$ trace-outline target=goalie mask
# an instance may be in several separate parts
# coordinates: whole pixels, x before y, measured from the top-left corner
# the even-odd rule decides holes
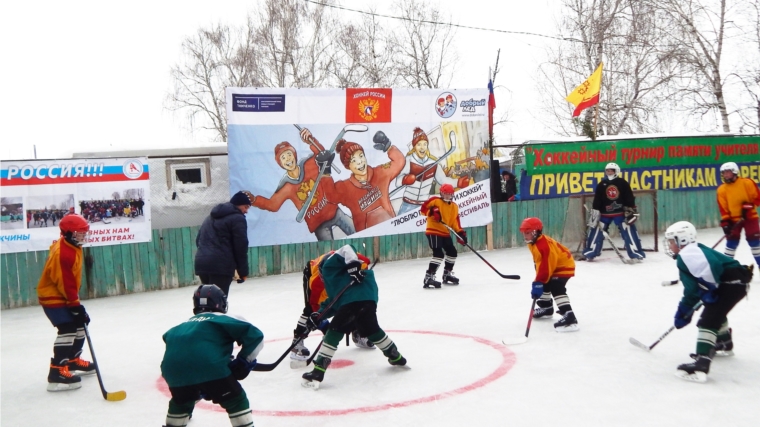
[[[59,227],[61,231],[61,236],[63,236],[66,241],[73,245],[80,247],[87,242],[89,235],[89,224],[81,215],[75,214],[69,214],[64,216],[59,223]]]
[[[605,173],[608,180],[612,180],[620,176],[620,168],[618,164],[614,163],[608,163],[605,168]]]
[[[446,184],[442,185],[439,192],[441,197],[444,201],[449,202],[453,199],[454,191],[454,187],[450,184]]]
[[[199,286],[193,295],[193,300],[194,308],[193,313],[198,314],[204,312],[211,312],[226,313],[228,308],[227,302],[227,298],[223,291],[218,286],[211,284],[205,284]]]
[[[534,243],[542,233],[543,225],[540,219],[533,217],[528,218],[524,219],[519,229],[523,234],[526,243]]]
[[[694,225],[686,221],[679,221],[668,227],[665,233],[664,240],[665,252],[670,256],[675,259],[677,254],[687,245],[692,243],[696,243],[696,239],[697,233]]]

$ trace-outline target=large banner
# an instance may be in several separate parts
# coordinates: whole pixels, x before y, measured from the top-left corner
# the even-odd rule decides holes
[[[0,247],[2,253],[45,250],[60,236],[59,222],[66,214],[75,212],[84,216],[90,223],[90,246],[102,246],[126,243],[147,242],[151,240],[149,177],[147,158],[111,158],[105,159],[26,160],[0,162],[0,180],[2,219],[0,226]]]
[[[596,185],[604,176],[604,169],[607,163],[614,162],[620,166],[624,178],[630,183],[633,190],[698,190],[716,188],[721,184],[719,165],[731,161],[739,165],[741,175],[760,183],[760,136],[722,136],[676,137],[588,142],[533,144],[525,147],[526,168],[520,179],[520,200],[571,196],[583,194],[592,194]]]
[[[421,204],[447,183],[456,188],[454,200],[459,206],[461,224],[467,228],[491,223],[488,136],[488,89],[458,90],[404,90],[384,88],[376,89],[277,89],[227,88],[228,142],[231,191],[248,190],[256,196],[253,207],[247,214],[250,246],[258,246],[406,233],[424,231],[427,217],[420,212]]]

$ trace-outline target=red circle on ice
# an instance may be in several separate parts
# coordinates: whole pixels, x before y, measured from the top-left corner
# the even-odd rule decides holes
[[[506,375],[516,363],[516,356],[510,349],[502,344],[479,337],[461,334],[433,331],[407,330],[387,330],[388,333],[435,335],[453,338],[469,339],[490,348],[500,353],[502,357],[501,363],[489,374],[466,385],[450,391],[446,391],[432,395],[418,398],[376,405],[339,409],[290,411],[274,410],[252,410],[253,416],[311,416],[340,415],[373,412],[408,406],[440,400],[472,391],[482,387]],[[195,407],[220,412],[225,412],[220,406],[201,401]],[[168,387],[161,376],[156,381],[157,388],[168,397],[171,397]],[[336,359],[331,364],[329,369],[346,367],[354,363],[348,360]],[[290,338],[267,341],[271,342],[292,339]]]

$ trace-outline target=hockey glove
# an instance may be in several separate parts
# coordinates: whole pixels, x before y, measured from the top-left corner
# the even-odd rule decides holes
[[[467,235],[465,230],[461,230],[457,235],[458,236],[457,241],[460,245],[466,245],[468,242]]]
[[[587,224],[587,226],[593,228],[598,226],[600,215],[600,211],[598,210],[594,209],[590,211],[589,218]]]
[[[734,226],[734,222],[730,220],[722,220],[720,223],[721,228],[722,228],[724,233],[726,236],[730,236],[732,234]]]
[[[306,326],[310,333],[311,332],[320,329],[320,324],[321,326],[322,320],[319,318],[321,317],[321,313],[317,312],[312,312],[306,322]]]
[[[440,211],[438,207],[431,207],[428,212],[428,216],[433,218],[440,223],[442,219]]]
[[[402,179],[402,185],[408,186],[413,184],[417,178],[415,174],[409,174],[405,175]]]
[[[532,283],[531,294],[532,299],[539,299],[542,295],[543,293],[544,283],[535,281]]]
[[[256,359],[250,362],[238,356],[228,364],[228,366],[234,377],[239,381],[245,379],[252,370],[253,370],[257,363]]]
[[[457,188],[461,189],[466,187],[469,186],[470,181],[470,177],[468,176],[463,176],[457,179]]]
[[[678,330],[689,324],[691,321],[694,310],[693,307],[686,305],[682,303],[679,303],[677,311],[674,318],[674,325]]]
[[[85,309],[83,305],[73,307],[69,307],[69,310],[73,318],[73,322],[78,326],[82,326],[90,323],[90,318]]]
[[[331,174],[331,166],[333,161],[335,157],[335,153],[325,150],[323,150],[316,154],[315,159],[317,164],[326,176]]]
[[[632,207],[624,207],[625,222],[629,225],[630,225],[636,222],[639,216],[636,206]]]
[[[362,261],[358,260],[350,262],[346,266],[346,271],[353,280],[354,284],[363,282],[364,278],[366,274],[366,270],[362,270],[362,265],[363,265]]]
[[[374,141],[373,147],[378,150],[383,150],[381,151],[387,152],[391,145],[391,142],[386,135],[381,131],[377,131],[373,138],[373,143]]]
[[[713,304],[717,302],[719,298],[718,294],[717,293],[717,289],[713,289],[711,290],[700,290],[700,297],[702,301],[706,304]]]

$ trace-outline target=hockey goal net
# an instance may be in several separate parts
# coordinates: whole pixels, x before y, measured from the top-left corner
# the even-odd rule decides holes
[[[577,259],[581,259],[588,231],[587,222],[590,211],[592,207],[593,195],[582,195],[580,196],[573,196],[569,198],[562,238],[563,244],[569,248]],[[647,252],[659,252],[659,244],[657,202],[657,194],[655,190],[634,191],[639,217],[636,224],[642,247]],[[613,225],[609,227],[609,233],[612,240],[625,255],[624,244],[617,227]],[[604,251],[613,251],[609,244],[605,240]]]

